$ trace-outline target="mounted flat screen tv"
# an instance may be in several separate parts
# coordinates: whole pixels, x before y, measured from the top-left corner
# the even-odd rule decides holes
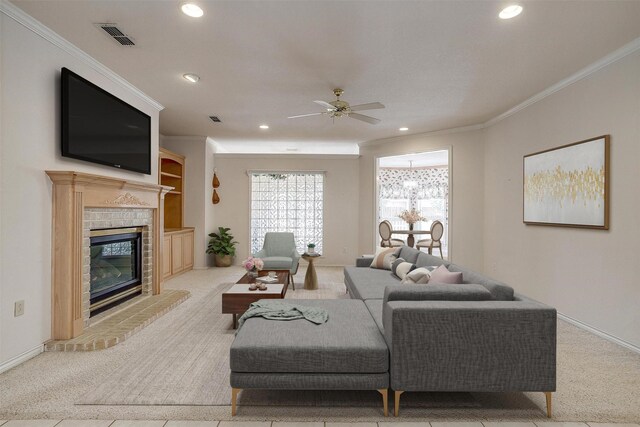
[[[62,127],[62,156],[96,163],[151,175],[151,117],[66,68],[62,68],[61,75]]]

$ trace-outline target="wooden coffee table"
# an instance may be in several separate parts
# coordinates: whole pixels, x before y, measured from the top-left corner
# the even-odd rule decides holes
[[[279,282],[272,284],[266,284],[268,290],[262,291],[258,290],[250,291],[248,286],[256,280],[250,277],[246,274],[233,286],[228,290],[222,294],[222,314],[233,314],[233,327],[237,329],[237,316],[242,314],[248,309],[250,304],[262,299],[284,299],[288,287],[289,277],[289,270],[270,270],[275,272]],[[269,273],[266,271],[262,271],[258,274],[263,277]]]

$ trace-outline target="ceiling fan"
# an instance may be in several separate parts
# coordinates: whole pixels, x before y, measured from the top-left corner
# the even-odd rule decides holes
[[[317,100],[313,102],[320,105],[326,109],[326,111],[314,113],[298,115],[288,117],[289,119],[321,115],[327,115],[332,118],[344,116],[369,123],[374,125],[380,122],[379,119],[357,113],[355,111],[359,111],[385,108],[385,106],[378,102],[369,103],[350,106],[348,102],[341,100],[340,96],[345,92],[341,89],[337,88],[333,90],[333,91],[337,99],[331,102],[328,102]]]

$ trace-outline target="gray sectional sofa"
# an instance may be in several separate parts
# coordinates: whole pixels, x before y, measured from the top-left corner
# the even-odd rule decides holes
[[[459,391],[484,392],[539,391],[546,394],[547,416],[551,417],[551,394],[556,388],[556,310],[518,294],[510,287],[460,266],[405,246],[400,251],[400,257],[419,266],[445,265],[449,270],[463,272],[464,285],[405,285],[390,271],[369,268],[372,258],[359,258],[354,267],[345,267],[345,283],[351,300],[299,300],[300,304],[321,306],[329,311],[329,321],[322,325],[314,325],[306,321],[279,322],[256,318],[249,319],[238,333],[231,349],[232,414],[236,413],[236,396],[241,389],[254,388],[265,389],[378,390],[382,395],[384,412],[387,416],[387,387],[394,391],[394,413],[398,416],[401,393],[416,391],[445,392]]]

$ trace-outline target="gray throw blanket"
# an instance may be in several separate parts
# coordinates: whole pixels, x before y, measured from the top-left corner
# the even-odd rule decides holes
[[[328,314],[327,310],[320,308],[287,303],[277,300],[261,300],[250,304],[249,308],[240,318],[238,322],[238,332],[247,319],[253,317],[262,317],[271,320],[286,320],[305,319],[313,323],[318,324],[326,323],[328,320]]]

